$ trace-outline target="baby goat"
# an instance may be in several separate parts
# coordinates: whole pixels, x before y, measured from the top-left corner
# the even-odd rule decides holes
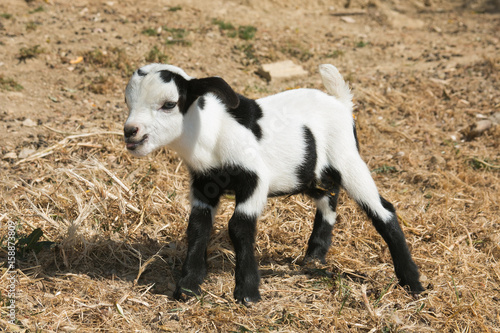
[[[317,207],[312,234],[309,239],[306,260],[317,259],[323,263],[331,242],[332,229],[335,222],[338,193],[341,186],[363,208],[389,247],[399,283],[414,293],[422,292],[418,269],[411,256],[392,204],[380,196],[367,166],[360,157],[352,111],[352,98],[349,88],[336,68],[331,65],[320,65],[319,70],[328,94],[312,89],[291,90],[256,100],[249,99],[236,93],[221,77],[211,77],[199,79],[190,77],[181,69],[172,65],[150,64],[139,69],[134,73],[126,89],[126,102],[130,113],[123,129],[128,151],[137,156],[144,156],[163,146],[167,146],[177,152],[187,165],[191,178],[191,211],[187,230],[188,250],[174,295],[177,300],[200,292],[200,286],[207,272],[206,252],[214,217],[221,195],[228,190],[234,192],[236,203],[234,214],[229,221],[229,235],[235,249],[236,258],[234,298],[240,303],[255,302],[260,299],[258,266],[253,253],[257,220],[264,208],[268,197],[303,193],[314,199]]]

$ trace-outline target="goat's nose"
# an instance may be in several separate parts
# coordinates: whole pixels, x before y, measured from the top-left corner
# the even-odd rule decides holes
[[[124,135],[127,139],[132,137],[136,135],[138,131],[138,127],[134,126],[125,126],[124,129]]]

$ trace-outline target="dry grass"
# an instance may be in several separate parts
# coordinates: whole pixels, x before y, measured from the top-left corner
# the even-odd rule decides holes
[[[499,57],[493,56],[450,67],[428,68],[425,56],[416,65],[390,72],[383,69],[365,74],[346,65],[341,71],[351,80],[357,106],[355,110],[362,153],[382,194],[394,203],[427,292],[414,298],[396,284],[389,251],[364,214],[345,194],[340,194],[339,216],[326,266],[301,266],[314,215],[313,202],[302,196],[271,199],[259,223],[256,250],[262,277],[262,301],[247,308],[233,301],[235,259],[226,226],[235,204],[230,198],[225,198],[218,213],[208,251],[210,273],[202,286],[203,294],[184,303],[173,300],[172,295],[186,250],[185,231],[189,212],[187,171],[176,154],[163,149],[144,159],[134,159],[125,152],[120,134],[122,121],[115,108],[123,108],[123,95],[99,97],[91,95],[104,119],[100,127],[77,129],[75,133],[66,133],[48,126],[41,127],[46,145],[24,159],[3,159],[0,183],[0,259],[7,258],[5,226],[9,220],[16,224],[18,241],[40,228],[44,235],[25,248],[15,264],[19,280],[16,325],[7,324],[6,265],[0,264],[1,290],[0,328],[7,331],[44,332],[220,331],[225,332],[500,332],[500,291],[499,126],[494,126],[471,141],[465,140],[467,128],[476,121],[478,114],[488,116],[499,110]],[[257,77],[235,85],[240,92],[255,86],[252,98],[298,85],[321,88],[318,76],[301,81],[264,86]],[[124,76],[131,68],[115,68],[111,59],[123,59],[124,53],[97,54],[95,50],[84,54],[97,62],[85,61],[80,68],[97,68],[104,75]],[[288,57],[291,53],[258,36],[266,30],[258,27],[255,45],[259,59]],[[326,51],[307,49],[304,38],[293,39],[293,32],[281,38],[308,55],[303,66],[313,69]],[[352,51],[339,41],[340,59],[371,57],[381,42],[374,38],[361,50]],[[174,45],[175,51],[188,53],[197,46],[198,29],[189,33],[194,46]],[[240,47],[241,40],[221,36],[217,43],[231,43],[231,48]],[[246,55],[234,53],[227,60],[241,65]],[[150,44],[130,57],[135,61],[152,49]],[[215,29],[210,16],[202,22],[207,29]],[[111,88],[102,92],[112,92],[120,82],[114,80]]]

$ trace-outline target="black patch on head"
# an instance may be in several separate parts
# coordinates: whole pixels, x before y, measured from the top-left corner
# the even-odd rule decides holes
[[[228,191],[235,192],[236,204],[246,201],[253,193],[258,183],[258,177],[256,173],[241,166],[229,165],[221,168],[213,168],[203,172],[190,170],[192,184],[193,196],[198,200],[214,207],[218,204],[220,196]]]
[[[300,183],[299,188],[309,188],[314,186],[316,182],[315,170],[317,159],[317,151],[316,142],[313,134],[310,129],[306,126],[303,127],[304,134],[305,152],[302,164],[298,167],[296,172]]]
[[[140,69],[138,69],[137,72],[138,75],[141,76],[145,76],[148,74]]]
[[[240,103],[236,108],[227,110],[230,115],[239,123],[252,131],[252,132],[259,141],[262,137],[262,130],[258,122],[259,119],[262,118],[263,114],[262,110],[256,101],[252,99],[247,98],[241,95],[238,95]]]
[[[187,105],[191,105],[198,97],[204,95],[208,93],[212,93],[218,97],[229,109],[237,108],[239,104],[239,97],[229,85],[229,84],[219,77],[206,77],[208,78],[196,79],[192,79],[188,81]]]
[[[222,78],[216,77],[211,77],[199,79],[193,79],[187,80],[180,75],[166,70],[159,71],[161,80],[165,83],[167,83],[173,80],[178,90],[179,95],[179,99],[177,102],[180,112],[183,114],[187,113],[190,106],[200,97],[208,93],[212,93],[215,95],[230,109],[238,107],[239,103],[238,95],[232,89]],[[204,100],[200,100],[202,109],[204,106]]]
[[[171,72],[167,70],[162,70],[158,72],[162,81],[165,83],[169,83],[173,80],[177,88],[178,92],[179,98],[177,102],[177,105],[181,113],[184,114],[188,111],[187,110],[194,100],[189,102],[187,100],[188,88],[187,90],[188,81],[178,74]]]
[[[206,97],[202,96],[201,97],[200,96],[198,100],[197,104],[198,102],[198,106],[200,109],[204,109],[205,105],[205,98]]]
[[[185,115],[187,111],[191,105],[194,101],[195,100],[188,100],[188,81],[178,74],[172,73],[173,79],[176,86],[177,86],[179,97],[177,104],[181,113]]]
[[[167,70],[161,70],[160,72],[159,70],[160,76],[160,77],[164,83],[169,83],[172,79],[172,77],[177,74],[175,74]]]

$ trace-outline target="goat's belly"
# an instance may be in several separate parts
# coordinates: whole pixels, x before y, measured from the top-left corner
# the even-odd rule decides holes
[[[274,181],[270,183],[269,192],[269,196],[274,196],[290,194],[290,193],[294,192],[297,182],[297,181],[296,177],[278,177],[278,179],[274,179]]]

